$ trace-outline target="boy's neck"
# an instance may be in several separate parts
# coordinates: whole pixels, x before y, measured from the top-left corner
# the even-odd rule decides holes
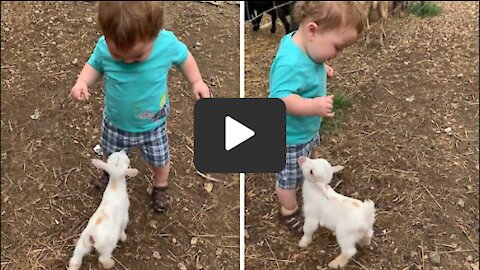
[[[292,39],[293,43],[299,47],[307,56],[308,54],[308,53],[306,49],[306,38],[303,32],[300,28],[293,34]]]

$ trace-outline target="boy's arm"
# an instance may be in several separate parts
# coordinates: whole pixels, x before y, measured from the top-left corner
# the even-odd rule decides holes
[[[70,95],[78,101],[89,100],[89,93],[88,88],[94,84],[101,76],[99,72],[89,64],[85,64],[85,65],[77,79],[76,83],[70,91]]]
[[[333,106],[333,96],[329,96],[313,98],[304,98],[296,94],[291,94],[286,97],[282,98],[286,106],[286,110],[289,114],[301,116],[311,116],[316,115],[326,117],[334,117]]]
[[[90,65],[91,64],[86,63],[80,74],[77,79],[77,82],[82,82],[88,86],[86,87],[91,87],[94,83],[100,79],[101,75],[97,70]]]
[[[188,51],[188,56],[186,60],[180,65],[180,69],[182,73],[187,80],[190,84],[194,95],[196,100],[203,98],[210,98],[210,92],[207,85],[203,81],[199,69],[195,60],[192,54]]]
[[[272,67],[270,78],[270,91],[269,98],[281,98],[285,104],[287,113],[299,116],[310,116],[333,117],[333,96],[310,98],[305,98],[299,95],[298,89],[301,89],[304,85],[304,76],[295,68],[290,65],[279,65]]]

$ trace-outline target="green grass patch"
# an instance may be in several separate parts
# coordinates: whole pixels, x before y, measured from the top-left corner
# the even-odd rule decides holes
[[[333,111],[335,112],[335,116],[332,118],[323,118],[320,130],[320,134],[324,135],[327,134],[331,134],[340,126],[343,121],[344,115],[347,108],[351,107],[352,103],[351,99],[341,93],[335,93],[333,101]]]
[[[420,3],[416,3],[410,7],[409,11],[413,14],[420,17],[428,17],[437,16],[441,14],[443,10],[442,9],[439,5],[433,2],[428,1],[423,4],[423,5]]]

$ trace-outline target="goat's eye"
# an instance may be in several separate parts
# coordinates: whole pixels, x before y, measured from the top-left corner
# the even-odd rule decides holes
[[[313,175],[313,170],[310,170],[310,174]]]

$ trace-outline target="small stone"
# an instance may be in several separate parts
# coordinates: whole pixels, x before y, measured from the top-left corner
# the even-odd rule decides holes
[[[208,182],[204,184],[204,189],[209,193],[211,193],[213,188],[213,184],[209,182]]]
[[[178,266],[179,269],[182,270],[187,270],[187,268],[183,263],[179,263]]]
[[[429,254],[430,262],[435,265],[440,265],[441,263],[441,259],[439,253],[435,251],[431,251]]]
[[[87,23],[92,23],[93,22],[93,18],[91,17],[87,17],[86,20]]]
[[[451,135],[452,129],[451,127],[447,127],[449,128],[445,128],[444,131],[447,135]]]
[[[72,62],[73,65],[76,65],[78,63],[78,59],[76,58],[74,58],[74,60]]]
[[[217,248],[215,254],[217,255],[215,256],[219,256],[223,253],[223,249],[221,248]]]
[[[4,203],[7,203],[9,200],[9,196],[6,196],[3,200]]]
[[[157,229],[158,227],[158,222],[156,220],[152,220],[151,222],[150,220],[149,226],[154,229]]]
[[[151,195],[153,191],[153,186],[152,188],[151,186],[147,188],[147,192],[150,196]]]
[[[463,208],[465,205],[465,204],[464,200],[460,199],[459,200],[457,203],[459,206]]]
[[[34,120],[35,120],[39,119],[41,114],[39,110],[38,109],[37,107],[34,112],[34,114],[30,115],[30,118]]]
[[[174,244],[178,243],[177,242],[176,238],[172,238],[172,243]]]
[[[472,262],[473,261],[473,257],[470,255],[465,259],[469,262]]]
[[[196,237],[192,237],[191,241],[191,245],[196,245],[197,244],[199,239]]]
[[[158,251],[154,251],[152,257],[155,259],[161,259],[161,256],[159,252]]]

